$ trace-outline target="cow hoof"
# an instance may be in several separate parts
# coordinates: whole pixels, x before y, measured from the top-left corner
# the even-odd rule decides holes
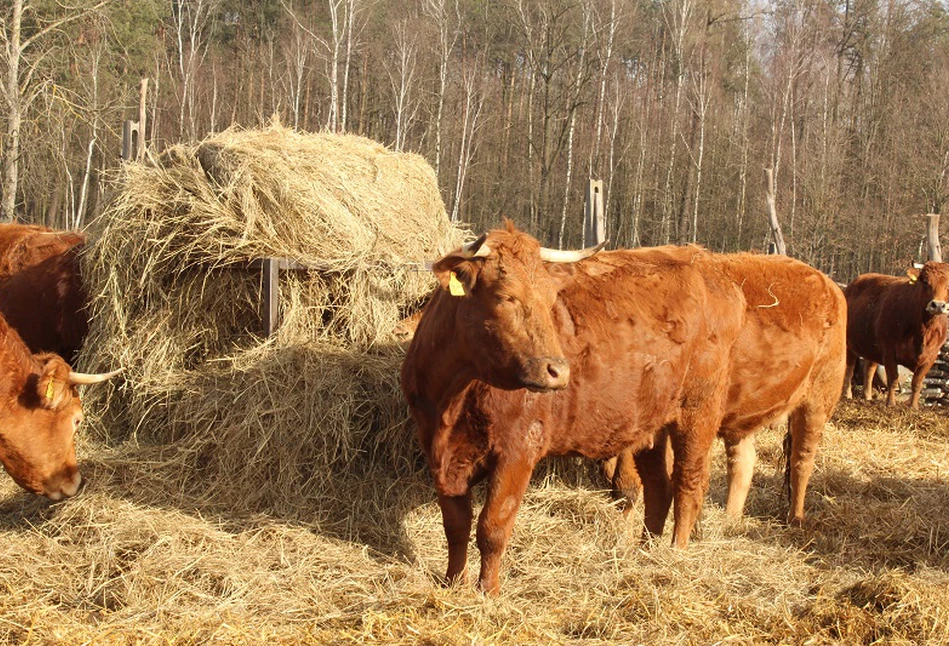
[[[787,522],[788,526],[792,528],[803,528],[804,524],[803,518],[797,517],[790,517]]]

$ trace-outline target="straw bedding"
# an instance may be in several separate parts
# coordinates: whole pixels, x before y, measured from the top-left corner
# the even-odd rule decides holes
[[[590,473],[589,463],[561,460],[539,472],[523,503],[503,567],[501,597],[487,600],[470,585],[440,586],[447,551],[430,479],[421,466],[396,379],[402,354],[391,332],[430,290],[430,280],[406,267],[456,244],[463,234],[447,225],[431,171],[419,158],[395,155],[366,140],[291,133],[276,125],[263,131],[226,132],[196,146],[177,146],[155,163],[125,166],[113,205],[93,233],[84,268],[93,296],[94,325],[82,360],[87,368],[127,367],[125,381],[83,393],[94,426],[80,437],[79,454],[87,484],[80,496],[52,506],[0,478],[0,643],[94,644],[614,644],[618,643],[939,644],[949,642],[949,421],[943,416],[843,401],[825,433],[806,506],[810,521],[803,530],[783,526],[781,430],[764,430],[757,439],[759,459],[745,519],[733,524],[724,517],[724,451],[715,449],[702,539],[683,551],[670,549],[667,538],[641,545],[642,507],[624,517]],[[258,276],[241,267],[261,255],[288,257],[312,269],[284,274],[280,286],[284,323],[271,339],[259,333]],[[473,541],[468,552],[475,573],[479,559]]]

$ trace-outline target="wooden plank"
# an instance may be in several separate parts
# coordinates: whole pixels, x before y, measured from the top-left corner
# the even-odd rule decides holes
[[[276,258],[261,259],[262,294],[261,313],[264,325],[265,335],[271,336],[279,324],[279,281],[280,259]]]

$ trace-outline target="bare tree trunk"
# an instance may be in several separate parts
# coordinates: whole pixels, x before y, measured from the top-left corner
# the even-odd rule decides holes
[[[438,28],[439,38],[438,83],[435,128],[435,140],[434,165],[436,176],[440,178],[440,164],[442,152],[442,137],[443,117],[449,67],[452,52],[457,41],[458,29],[451,29],[446,8],[446,0],[427,0],[425,7],[430,16],[434,19]]]
[[[340,124],[339,87],[339,62],[341,39],[341,30],[338,13],[343,0],[329,0],[330,24],[332,35],[332,44],[330,48],[330,59],[328,64],[330,93],[329,111],[326,128],[332,132],[338,132]]]
[[[23,50],[21,39],[21,28],[23,8],[23,0],[13,0],[13,9],[9,35],[6,43],[7,73],[4,83],[3,97],[7,105],[6,129],[4,135],[3,158],[2,197],[0,204],[0,221],[11,222],[15,216],[16,195],[18,187],[18,168],[20,150],[19,139],[22,122],[22,96],[19,84],[19,65]]]
[[[787,251],[777,214],[776,208],[774,174],[772,168],[766,168],[765,170],[767,185],[766,199],[769,213],[769,222],[774,238],[777,254],[786,255]]]
[[[572,179],[574,148],[574,139],[577,109],[580,99],[588,40],[588,34],[591,18],[591,9],[588,3],[584,3],[584,22],[583,37],[577,69],[573,94],[569,108],[570,112],[567,141],[567,154],[565,184],[562,210],[558,241],[558,248],[563,248]]]
[[[465,105],[463,110],[462,135],[459,150],[458,172],[456,178],[456,185],[452,203],[451,221],[458,221],[466,178],[474,152],[474,137],[480,125],[480,118],[484,102],[484,97],[477,89],[472,75],[466,74],[464,81],[465,87]]]
[[[342,95],[340,98],[340,131],[345,132],[348,128],[348,108],[349,85],[350,68],[352,60],[352,52],[354,41],[353,31],[356,18],[356,10],[357,0],[346,0],[346,14],[345,18],[346,38],[343,75]]]
[[[927,254],[930,261],[942,262],[941,246],[939,239],[939,225],[940,215],[937,213],[931,213],[927,215]]]

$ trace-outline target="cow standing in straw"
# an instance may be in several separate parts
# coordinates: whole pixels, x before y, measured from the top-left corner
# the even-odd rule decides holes
[[[937,358],[947,336],[947,315],[949,304],[949,264],[931,261],[924,264],[921,269],[911,268],[904,277],[870,274],[859,275],[844,291],[848,307],[847,341],[848,345],[845,397],[851,397],[851,380],[858,356],[865,359],[864,398],[869,401],[872,397],[872,378],[879,363],[884,366],[887,377],[887,405],[894,405],[900,364],[913,371],[909,407],[918,409],[923,380]]]
[[[581,455],[602,459],[628,449],[636,455],[645,486],[646,526],[651,533],[661,534],[670,504],[674,504],[673,544],[686,546],[709,483],[708,452],[721,428],[738,451],[737,468],[728,472],[733,489],[748,491],[752,433],[776,416],[791,412],[791,522],[802,522],[804,496],[823,426],[840,395],[844,369],[846,308],[841,292],[827,277],[795,260],[741,255],[723,258],[694,247],[605,252],[582,262],[553,267],[536,240],[508,225],[435,262],[432,268],[441,285],[426,307],[403,364],[401,380],[434,479],[449,549],[447,579],[463,577],[473,516],[471,488],[482,479],[488,479],[488,495],[478,521],[477,542],[481,557],[480,585],[493,594],[499,590],[500,561],[534,466],[546,455]],[[664,439],[668,434],[674,451],[674,471],[669,482]],[[750,308],[769,309],[772,314],[747,322]]]

